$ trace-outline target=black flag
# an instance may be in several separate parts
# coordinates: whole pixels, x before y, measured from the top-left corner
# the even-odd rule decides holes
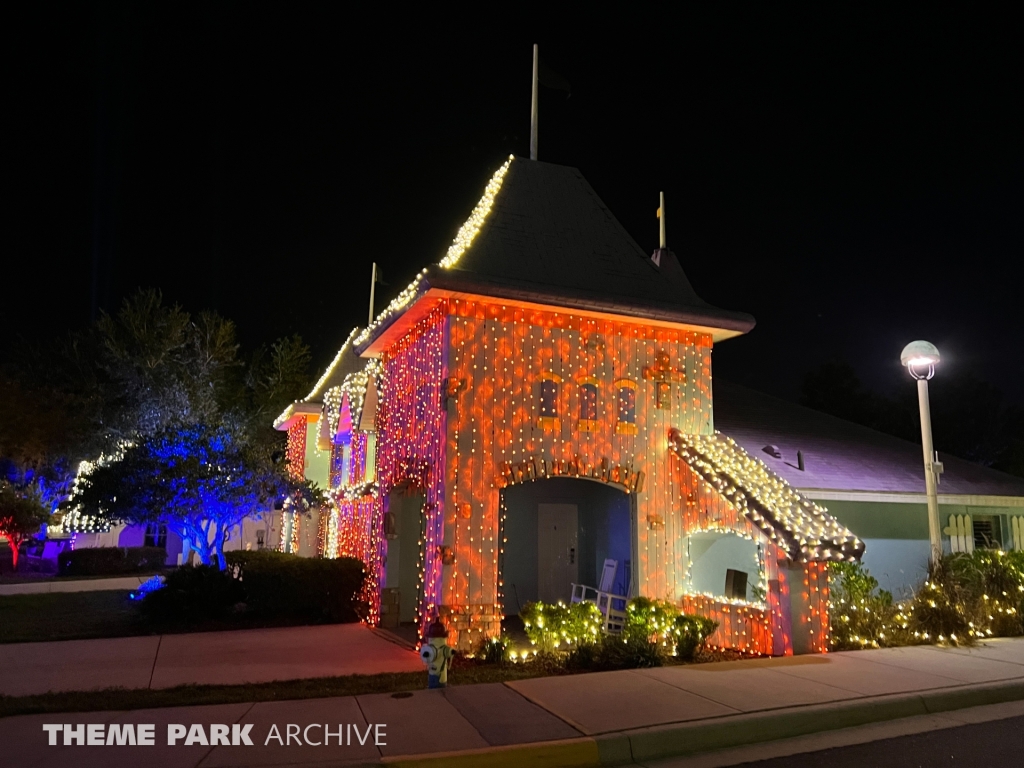
[[[571,90],[569,81],[562,75],[545,66],[543,59],[539,59],[538,78],[541,85],[554,90],[561,90],[567,92],[567,98],[571,97]]]

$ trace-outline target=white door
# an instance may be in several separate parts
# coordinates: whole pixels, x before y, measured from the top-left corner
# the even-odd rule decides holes
[[[543,602],[553,603],[560,600],[568,602],[571,596],[571,584],[578,581],[578,527],[577,506],[568,504],[538,504],[538,599]]]

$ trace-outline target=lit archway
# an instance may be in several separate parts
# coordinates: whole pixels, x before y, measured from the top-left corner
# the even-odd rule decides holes
[[[573,582],[597,587],[605,560],[616,560],[617,568],[612,591],[627,596],[631,587],[634,560],[632,526],[635,502],[623,487],[581,477],[551,477],[507,486],[501,492],[502,551],[499,563],[502,608],[505,615],[516,615],[526,603],[538,600],[546,602],[569,601]]]

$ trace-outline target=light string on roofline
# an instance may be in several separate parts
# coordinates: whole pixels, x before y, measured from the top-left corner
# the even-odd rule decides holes
[[[495,199],[501,188],[503,180],[514,158],[511,154],[504,164],[496,171],[487,185],[482,197],[468,218],[461,227],[445,255],[438,264],[446,270],[454,267],[476,237],[492,208]],[[355,339],[355,344],[360,345],[369,339],[375,331],[388,321],[392,316],[408,307],[420,293],[427,270],[423,269],[414,279]]]
[[[730,438],[720,435],[684,435],[674,429],[670,436],[670,448],[694,470],[755,524],[792,559],[797,561],[826,560],[855,562],[863,552],[865,544],[828,514],[826,509],[807,499],[758,459],[751,456]]]
[[[64,515],[59,524],[48,524],[47,529],[47,535],[52,537],[68,533],[105,533],[110,530],[111,524],[109,520],[84,513],[78,505],[70,510]],[[69,497],[74,498],[79,490],[82,479],[88,476],[94,469],[118,462],[122,459],[126,450],[135,444],[126,440],[118,443],[114,450],[111,454],[101,453],[98,458],[92,461],[84,460],[79,463],[76,474],[71,486]]]
[[[337,366],[341,361],[346,351],[352,344],[354,338],[360,329],[356,326],[351,332],[331,363],[309,393],[302,400],[297,400],[286,408],[274,421],[274,427],[277,428],[291,417],[294,404],[309,401],[320,394],[321,389],[329,378]]]
[[[365,400],[367,388],[371,377],[375,377],[379,371],[380,363],[378,359],[372,358],[365,363],[364,369],[347,374],[342,383],[329,389],[324,395],[324,410],[327,421],[332,442],[337,433],[340,419],[341,410],[345,397],[348,396],[349,410],[353,429],[358,429]]]

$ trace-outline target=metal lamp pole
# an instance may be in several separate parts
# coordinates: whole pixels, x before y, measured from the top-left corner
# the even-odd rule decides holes
[[[937,493],[938,477],[942,470],[942,464],[938,461],[933,446],[928,385],[928,381],[933,377],[935,364],[939,362],[939,351],[927,341],[917,341],[906,346],[901,355],[901,360],[917,383],[925,474],[930,546],[930,563],[934,566],[942,556],[942,548]]]

